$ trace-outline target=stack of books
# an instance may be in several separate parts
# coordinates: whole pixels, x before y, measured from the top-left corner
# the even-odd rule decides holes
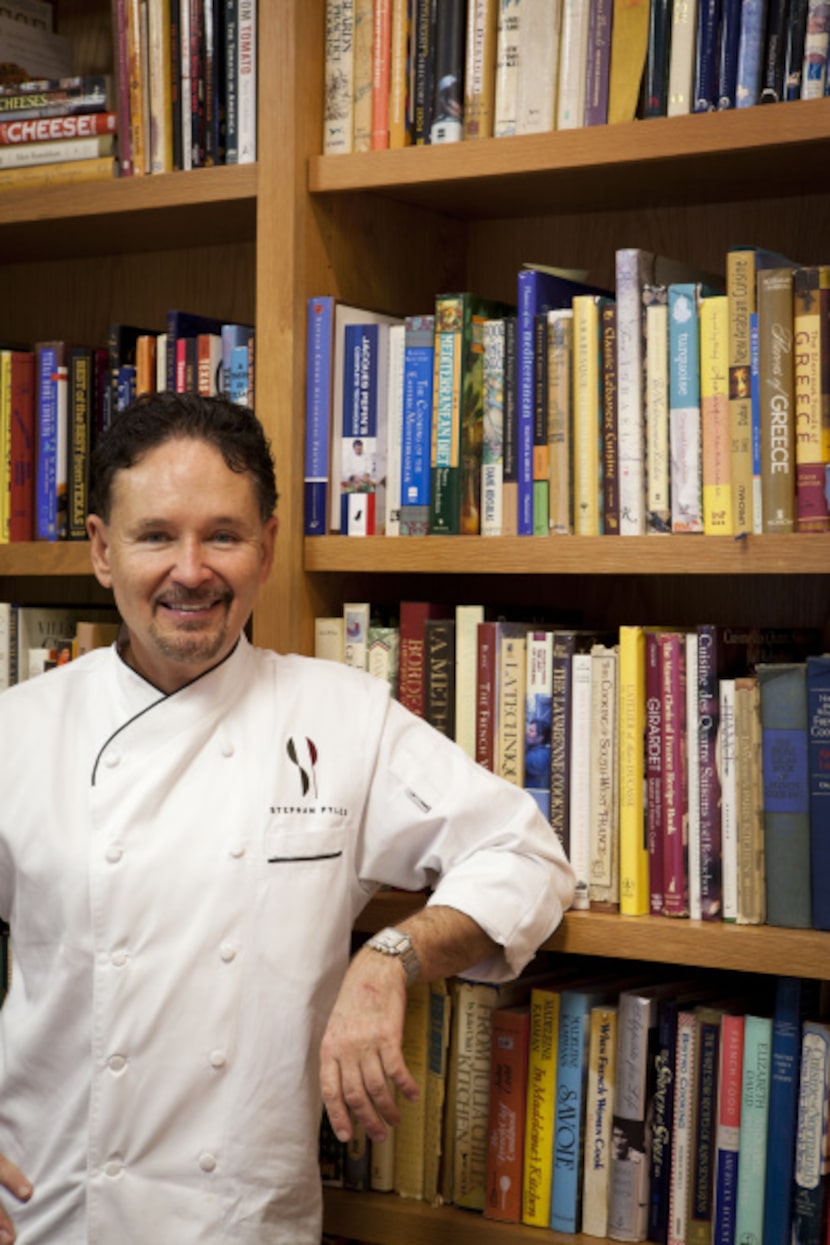
[[[642,118],[673,116],[823,96],[826,84],[830,18],[821,0],[728,3],[646,0],[440,0],[327,0],[323,152],[333,154],[570,129]]]

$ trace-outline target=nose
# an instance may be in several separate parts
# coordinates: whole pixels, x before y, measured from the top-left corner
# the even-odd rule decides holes
[[[212,570],[205,564],[202,545],[197,536],[192,537],[184,537],[178,542],[176,564],[172,572],[172,578],[177,582],[189,588],[200,587],[212,577]]]

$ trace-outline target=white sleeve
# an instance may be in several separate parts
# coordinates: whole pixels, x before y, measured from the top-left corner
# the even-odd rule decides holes
[[[411,890],[432,888],[431,903],[449,906],[468,914],[504,950],[502,955],[469,971],[470,976],[495,981],[513,978],[531,959],[540,944],[554,931],[573,898],[574,874],[553,831],[530,795],[479,767],[461,748],[390,699],[379,738],[376,765],[365,810],[358,853],[358,870],[364,885],[387,884]]]

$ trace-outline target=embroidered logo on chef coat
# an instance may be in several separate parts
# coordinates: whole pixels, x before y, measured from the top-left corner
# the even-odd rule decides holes
[[[318,797],[316,773],[316,764],[318,755],[316,746],[310,738],[303,737],[297,742],[294,737],[289,737],[286,744],[286,752],[291,762],[297,769],[303,798],[311,792],[314,799]]]

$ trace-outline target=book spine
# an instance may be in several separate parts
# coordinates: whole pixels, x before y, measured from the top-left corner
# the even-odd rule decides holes
[[[613,21],[613,0],[597,0],[590,10],[588,42],[588,61],[586,81],[585,126],[607,124],[608,106],[611,48]]]
[[[455,739],[455,619],[427,619],[424,630],[424,719],[448,739]]]
[[[563,0],[560,48],[560,68],[556,115],[557,129],[562,130],[582,127],[585,119],[586,75],[589,22],[589,6],[578,0]]]
[[[492,136],[494,129],[495,99],[495,69],[498,19],[500,5],[499,0],[472,0],[468,5],[466,47],[466,59],[464,81],[464,138],[473,140]]]
[[[256,0],[239,0],[239,14],[238,35],[239,43],[237,81],[238,87],[239,150],[238,162],[242,164],[255,162],[257,154],[257,9]]]
[[[671,529],[674,533],[703,533],[700,383],[699,286],[687,283],[671,284],[668,289],[669,339],[669,414]]]
[[[325,535],[327,531],[329,459],[329,445],[332,432],[331,422],[332,340],[334,306],[331,297],[309,298],[307,307],[305,463],[304,461],[304,531],[306,535]]]
[[[720,10],[720,0],[699,0],[697,27],[692,111],[696,113],[710,111],[716,108],[718,99],[717,95],[718,41]]]
[[[517,134],[519,77],[519,47],[522,7],[522,0],[499,0],[495,75],[494,134],[497,138]]]
[[[619,771],[620,910],[623,915],[646,915],[649,911],[649,859],[646,829],[645,784],[645,758],[644,749],[646,706],[645,683],[645,636],[642,626],[624,625],[619,630]]]
[[[575,644],[575,633],[557,630],[553,633],[552,656],[550,785],[550,823],[567,855],[570,851],[570,801],[571,703],[572,699],[571,668]]]
[[[399,149],[410,144],[412,136],[411,128],[408,124],[407,101],[409,65],[410,9],[410,0],[392,0],[390,23],[390,56],[388,122],[389,147]]]
[[[225,164],[235,164],[239,163],[239,83],[238,76],[239,54],[239,23],[238,0],[225,0]],[[188,131],[183,119],[183,142],[186,150],[187,144],[186,138]]]
[[[669,0],[652,0],[650,10],[649,31],[645,75],[643,87],[644,95],[644,117],[663,117],[667,115],[669,83],[669,70],[672,24],[672,5]]]
[[[737,921],[741,924],[763,924],[765,920],[765,863],[761,751],[760,696],[757,680],[753,675],[735,679],[735,715],[737,811],[738,830],[737,841],[738,906]]]
[[[522,786],[524,775],[524,746],[526,646],[525,636],[506,632],[501,636],[497,659],[497,711],[495,724],[496,740],[495,773],[516,786]]]
[[[414,141],[417,146],[431,143],[431,131],[434,103],[435,50],[434,46],[437,16],[437,0],[415,0],[414,57],[413,89],[414,101]]]
[[[729,421],[731,448],[730,462],[734,532],[739,535],[753,531],[754,526],[752,477],[753,467],[750,374],[750,317],[756,308],[755,253],[751,250],[733,249],[727,253],[727,292],[729,323],[728,338],[729,360]]]
[[[475,759],[477,763],[492,772],[495,768],[495,728],[494,715],[496,668],[496,623],[483,622],[478,625],[477,636],[476,712],[476,730]]]
[[[57,350],[49,345],[37,348],[37,410],[36,540],[57,540],[57,466],[58,444],[58,406],[56,377],[57,365]]]
[[[778,977],[776,981],[776,996],[772,1032],[768,1137],[775,1141],[767,1147],[764,1206],[764,1236],[767,1241],[788,1240],[791,1232],[791,1203],[793,1187],[800,1073],[802,1004],[807,1004],[807,993],[798,977]]]
[[[400,536],[401,500],[403,400],[405,339],[405,323],[389,325],[386,400],[379,413],[380,425],[386,434],[381,440],[379,452],[379,482],[382,486],[379,490],[378,504],[384,499],[383,513],[377,515],[377,528],[387,536],[394,537]],[[383,468],[385,449],[385,470]]]
[[[724,921],[736,922],[738,911],[738,830],[736,732],[735,727],[735,679],[722,677],[719,684],[720,712],[720,731],[718,745],[721,786],[721,865]]]
[[[695,1017],[693,1012],[683,1010],[678,1013],[676,1068],[674,1087],[674,1121],[672,1133],[672,1162],[669,1206],[668,1245],[686,1245],[689,1193],[692,1174],[692,1134],[695,1069]]]
[[[11,362],[11,405],[10,452],[9,537],[12,542],[33,540],[35,528],[34,520],[35,442],[35,361],[33,352],[13,352]]]
[[[498,1008],[493,1012],[486,1177],[485,1217],[502,1222],[520,1223],[522,1212],[523,1141],[528,1071],[529,1009],[524,1008]]]
[[[591,906],[602,910],[619,911],[618,768],[617,745],[618,697],[617,650],[600,644],[593,646],[591,653],[591,765],[590,798],[591,821],[589,894]]]
[[[456,1206],[470,1210],[483,1211],[486,1203],[486,1173],[488,1145],[489,1092],[491,1056],[492,1016],[497,997],[496,990],[464,982],[458,987],[457,1005],[454,1012],[455,1109],[453,1199]]]
[[[431,464],[430,534],[461,534],[461,497],[460,468],[463,322],[465,315],[465,301],[463,296],[440,296],[436,299],[435,320],[434,392]]]
[[[616,251],[617,355],[619,475],[620,505],[620,531],[622,535],[645,535],[645,520],[643,364],[643,348],[641,292],[654,258],[635,248],[626,248]]]
[[[662,701],[659,646],[656,632],[650,630],[645,633],[645,755],[646,777],[646,825],[649,877],[649,910],[652,915],[660,915],[663,909],[663,756]]]
[[[686,633],[686,749],[688,816],[688,858],[689,914],[691,919],[702,920],[700,824],[699,728],[698,705],[698,640],[696,630]]]
[[[792,1240],[809,1245],[822,1245],[826,1239],[827,1167],[826,1161],[828,1102],[830,1098],[830,1024],[809,1020],[804,1022],[801,1058],[798,1124],[792,1208]]]
[[[35,118],[31,120],[7,121],[0,122],[0,147],[15,147],[34,144],[54,144],[53,149],[59,154],[51,158],[61,158],[60,153],[66,149],[58,144],[71,139],[85,139],[116,134],[117,130],[117,114],[112,111],[86,114]]]
[[[695,1089],[695,1110],[692,1155],[692,1174],[687,1229],[687,1245],[711,1245],[711,1228],[713,1197],[713,1170],[715,1154],[716,1102],[720,1039],[720,1015],[697,1015],[698,1032],[697,1036],[698,1052]]]
[[[747,1014],[745,1018],[743,1072],[739,1150],[740,1154],[735,1225],[735,1240],[739,1242],[750,1239],[746,1234],[751,1233],[760,1241],[763,1230],[764,1201],[763,1190],[766,1165],[772,1026],[772,1018]]]
[[[7,544],[10,539],[10,484],[12,404],[11,352],[3,349],[0,353],[0,478],[5,484],[0,490],[0,544]]]
[[[828,50],[830,43],[830,16],[821,0],[809,0],[802,68],[801,99],[810,99],[823,97],[826,89]]]
[[[582,1234],[607,1237],[612,1144],[612,1120],[615,1098],[618,1012],[615,1007],[598,1006],[591,1009],[585,1125]]]
[[[437,1205],[439,1201],[440,1167],[443,1160],[442,1139],[447,1086],[449,1032],[451,1021],[451,998],[445,979],[439,979],[430,983],[428,1051],[427,1055],[424,1135],[424,1161],[423,1190],[424,1200],[430,1205]]]
[[[613,1130],[608,1217],[608,1234],[613,1239],[627,1241],[644,1241],[647,1227],[649,1170],[647,1155],[646,1120],[650,1086],[649,1053],[656,1021],[656,1007],[652,999],[624,990],[618,1000],[617,1081],[613,1109]]]
[[[784,99],[784,83],[787,46],[787,30],[789,18],[789,0],[767,0],[767,6],[764,42],[762,46],[762,57],[759,99],[760,103],[770,103],[779,102]]]
[[[400,607],[400,680],[399,699],[403,705],[417,716],[424,717],[424,625],[428,616],[435,616],[431,604],[424,602],[402,601]]]
[[[399,1107],[401,1119],[396,1131],[394,1159],[394,1190],[400,1196],[422,1200],[424,1191],[425,1135],[425,1105],[430,1029],[430,988],[427,983],[417,982],[407,991],[407,1004],[402,1045],[402,1052],[406,1065],[418,1086],[419,1094],[417,1101],[402,1099]]]
[[[602,513],[603,531],[605,535],[620,535],[620,527],[618,440],[617,361],[617,314],[616,303],[608,298],[601,304],[602,425],[601,429],[602,445],[601,455],[602,463]]]
[[[600,321],[598,299],[592,295],[578,295],[573,298],[573,488],[574,531],[576,535],[602,535],[600,505],[601,488],[600,423]]]
[[[736,82],[736,108],[742,108],[753,106],[759,102],[766,8],[767,0],[744,0],[741,12],[741,21]]]
[[[740,1159],[739,1148],[743,1070],[744,1016],[724,1014],[721,1024],[721,1035],[717,1126],[716,1137],[714,1204],[712,1222],[712,1245],[734,1245],[738,1171]]]
[[[600,999],[578,991],[562,990],[559,1022],[556,1103],[553,1149],[553,1174],[549,1226],[555,1231],[574,1233],[580,1231],[581,1221],[584,1104],[587,1085],[587,1062],[591,1001],[599,1003]]]
[[[432,427],[434,357],[434,316],[409,316],[405,322],[404,376],[401,481],[401,535],[417,536],[428,534],[429,528],[431,431]]]
[[[353,127],[354,36],[354,0],[326,0],[325,71],[323,132],[323,154],[349,153],[352,149]]]
[[[525,2],[522,13],[516,132],[522,134],[547,132],[555,129],[555,114],[559,69],[559,45],[561,14],[561,0],[543,5]],[[603,7],[607,7],[607,0],[602,0]]]
[[[763,532],[773,534],[795,531],[795,481],[796,477],[794,427],[793,358],[793,278],[791,268],[761,269],[758,273],[759,356],[762,496],[763,500]]]
[[[471,758],[475,759],[476,747],[476,729],[477,709],[476,704],[478,645],[478,626],[484,619],[484,607],[476,604],[458,604],[455,610],[455,741]]]
[[[679,1005],[675,1000],[660,1000],[658,1004],[656,1040],[653,1057],[654,1075],[654,1090],[651,1101],[652,1133],[649,1169],[650,1181],[646,1239],[658,1245],[666,1245],[668,1238],[669,1209],[673,1139],[675,1070],[677,1053],[677,1020]]]
[[[86,519],[88,508],[90,443],[92,424],[93,380],[91,351],[73,349],[70,353],[68,374],[69,422],[68,540],[86,540]]]
[[[391,36],[391,0],[374,0],[373,9],[372,54],[371,133],[371,150],[387,149],[389,145],[389,103]]]
[[[719,722],[719,652],[720,644],[716,626],[701,623],[697,628],[698,644],[698,743],[700,830],[701,914],[703,919],[720,919],[722,915],[721,831],[721,785],[717,754]]]
[[[830,696],[830,659],[823,656],[812,656],[807,658],[807,676],[809,748],[809,811],[811,854],[810,870],[812,903],[812,924],[816,929],[830,930],[830,815]]]
[[[479,535],[481,526],[481,494],[484,399],[484,330],[490,312],[484,307],[471,307],[469,323],[465,323],[462,344],[462,395],[460,418],[460,504],[459,529],[461,535]]]
[[[558,991],[534,988],[531,992],[528,1079],[526,1107],[522,1197],[522,1221],[530,1226],[547,1227],[549,1223],[552,1182],[552,1164],[556,1093],[560,996]]]
[[[825,490],[825,480],[827,464],[822,407],[822,348],[827,349],[827,328],[821,324],[827,308],[822,306],[820,271],[818,267],[796,269],[793,274],[794,329],[795,336],[793,352],[794,374],[793,378],[796,506],[796,525],[798,531],[819,532],[830,530],[830,518]]]
[[[377,470],[377,413],[379,380],[380,326],[375,324],[345,326],[345,368],[341,460],[341,531],[347,535],[374,535]]]
[[[660,662],[662,752],[663,846],[663,913],[668,916],[688,916],[687,777],[685,759],[685,639],[680,633],[669,632],[658,635]]]
[[[503,526],[502,488],[503,484],[504,400],[504,347],[505,327],[504,320],[489,320],[484,323],[483,336],[484,347],[483,370],[484,408],[483,421],[481,483],[481,536],[502,535]]]
[[[787,101],[801,98],[801,87],[808,4],[808,0],[792,0],[790,14],[786,54],[784,86],[784,97]]]
[[[524,788],[530,792],[548,824],[551,819],[551,731],[552,726],[553,652],[554,633],[549,630],[527,632],[526,643],[525,719]]]
[[[576,878],[573,906],[581,911],[589,907],[589,881],[591,870],[591,852],[590,835],[591,817],[590,792],[592,721],[591,717],[592,679],[591,675],[592,659],[589,653],[575,653],[571,661],[571,724],[569,737],[569,776],[565,776],[569,793],[569,815],[565,823],[569,846],[569,856]]]
[[[702,299],[700,310],[701,400],[703,504],[704,532],[708,535],[731,535],[735,533],[732,507],[729,420],[728,357],[728,304],[726,295]]]
[[[671,530],[670,466],[669,453],[669,344],[667,290],[665,285],[647,285],[643,292],[645,307],[646,373],[646,526],[647,532],[666,533]]]
[[[509,315],[504,318],[505,330],[504,363],[504,459],[502,495],[503,535],[515,535],[518,530],[518,496],[519,460],[517,403],[518,397],[517,319],[515,315]]]
[[[547,417],[549,480],[549,499],[548,530],[554,535],[564,535],[573,533],[572,451],[573,313],[571,309],[559,309],[547,312],[548,329],[547,338]]]
[[[550,463],[548,429],[548,315],[542,310],[534,318],[533,411],[533,535],[547,536],[549,527]]]
[[[465,37],[466,24],[465,20],[466,0],[444,0],[436,6],[435,45],[434,99],[430,138],[433,144],[461,141],[464,137],[463,128]]]
[[[686,115],[692,111],[698,0],[687,0],[687,2],[672,5],[667,104],[666,112],[668,116]]]

